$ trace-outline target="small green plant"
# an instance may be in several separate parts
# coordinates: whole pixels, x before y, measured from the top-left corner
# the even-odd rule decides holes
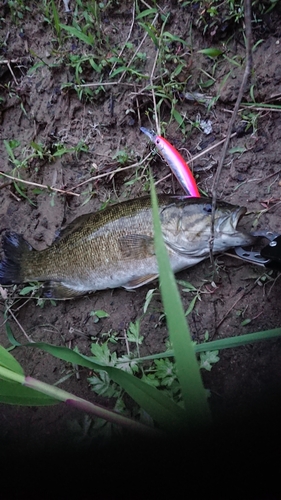
[[[129,153],[125,150],[119,150],[120,151],[116,151],[118,152],[114,154],[112,158],[122,165],[127,165],[131,159],[130,153]]]
[[[13,22],[18,25],[24,18],[26,14],[27,16],[31,11],[30,7],[25,4],[27,3],[23,0],[7,0],[7,4],[10,10]]]
[[[26,286],[23,287],[19,292],[19,296],[23,297],[28,296],[30,297],[28,298],[34,298],[35,296],[37,305],[43,308],[46,303],[46,299],[40,297],[42,290],[42,284],[36,282],[34,283],[30,283]],[[47,302],[54,306],[56,306],[56,301],[52,299],[50,301],[48,298]]]
[[[190,2],[184,2],[182,6],[187,6],[193,3],[196,3],[198,10],[198,16],[195,21],[196,25],[202,30],[203,35],[207,34],[213,37],[221,33],[221,36],[225,36],[225,32],[234,28],[242,30],[242,25],[244,18],[244,0],[229,0],[226,2],[221,2],[218,0],[214,0],[210,2],[203,1],[199,2],[192,1]],[[272,2],[262,2],[258,0],[252,1],[253,19],[252,23],[260,23],[260,16],[270,12],[277,4],[277,0],[273,0]]]
[[[22,178],[23,170],[32,170],[37,173],[40,169],[41,165],[47,162],[50,163],[66,154],[75,154],[77,158],[83,152],[88,152],[88,147],[82,139],[75,147],[66,147],[63,143],[57,142],[50,145],[45,145],[41,143],[33,141],[30,142],[29,147],[24,147],[19,153],[18,150],[21,146],[21,142],[13,139],[11,140],[4,140],[4,145],[8,154],[8,159],[13,165],[13,169],[8,177],[12,179],[15,189],[20,196],[28,201],[31,205],[35,205],[34,201],[27,195],[27,185],[32,186],[33,187],[32,192],[33,195],[41,194],[45,190],[49,191],[51,207],[52,205],[53,207],[55,198],[56,192],[62,192],[62,190],[30,181],[27,181]],[[2,173],[3,177],[7,174]]]
[[[256,134],[258,130],[258,121],[260,114],[261,113],[255,112],[250,112],[252,111],[245,109],[241,114],[242,121],[244,122],[245,126],[245,132],[249,132],[249,130],[252,134]]]
[[[98,323],[100,320],[100,319],[104,318],[109,317],[109,314],[103,310],[95,310],[97,311],[92,311],[90,312],[90,316],[94,318],[93,319],[94,323]]]

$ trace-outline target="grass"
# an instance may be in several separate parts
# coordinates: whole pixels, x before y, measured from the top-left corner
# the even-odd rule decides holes
[[[155,123],[158,133],[163,132],[173,123],[177,123],[178,143],[201,133],[196,110],[183,111],[180,104],[182,97],[193,80],[194,60],[199,57],[199,90],[204,92],[217,82],[217,74],[226,57],[234,65],[243,65],[243,60],[236,61],[237,56],[231,53],[231,44],[229,40],[195,51],[193,45],[193,27],[191,23],[184,37],[179,36],[171,27],[172,15],[153,1],[150,6],[141,1],[132,3],[132,23],[127,37],[114,48],[106,29],[105,18],[113,14],[116,7],[113,1],[104,3],[80,1],[75,2],[71,16],[65,16],[54,0],[44,0],[38,11],[40,22],[47,24],[54,33],[49,49],[49,59],[30,50],[30,59],[32,66],[28,68],[28,74],[33,75],[41,71],[44,64],[53,73],[68,66],[71,78],[61,83],[61,90],[70,95],[74,89],[77,93],[78,97],[84,104],[97,103],[99,99],[105,100],[116,84],[119,92],[123,85],[132,85],[133,95],[133,104],[129,110],[132,122],[140,124],[142,111],[140,101],[145,94],[150,99],[144,114],[151,124]],[[16,177],[25,180],[21,172],[26,168],[35,164],[35,170],[46,162],[55,162],[69,154],[73,148],[59,142],[53,145],[50,152],[49,145],[34,140],[28,144],[21,144],[21,148],[27,152],[19,157],[17,151],[6,147],[10,162],[17,166]],[[243,1],[218,2],[181,2],[180,8],[185,12],[197,5],[198,12],[198,22],[212,31],[219,23],[219,19],[222,14],[227,22],[240,26],[243,19]],[[257,130],[261,113],[244,110],[241,118],[246,121],[247,130]],[[8,1],[9,12],[24,19],[28,14],[23,1]],[[254,2],[261,16],[268,8],[274,8],[277,2]],[[20,197],[31,200],[26,187],[18,182],[14,182],[14,187]],[[14,85],[5,92],[16,94],[29,120],[29,114],[26,110],[24,100]],[[87,159],[87,141],[83,138],[77,150],[83,159]],[[220,87],[209,103],[209,111],[220,98]],[[137,46],[133,42],[133,35],[136,28],[142,35]],[[122,153],[125,149],[121,148],[116,157],[122,165],[127,155]],[[156,50],[152,67],[147,67],[154,46]],[[19,143],[19,138],[13,138],[5,143]],[[232,75],[230,70],[221,85]],[[138,176],[132,183],[138,183]],[[206,119],[212,116],[207,112]],[[35,195],[41,193],[33,191]]]

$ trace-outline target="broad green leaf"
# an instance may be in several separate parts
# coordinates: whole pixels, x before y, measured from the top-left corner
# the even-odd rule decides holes
[[[34,291],[34,286],[28,286],[24,287],[21,291],[20,289],[19,295],[23,296],[27,295],[33,291]]]
[[[95,310],[97,311],[92,311],[90,312],[90,316],[95,316],[100,319],[103,318],[109,317],[109,315],[106,311],[102,310]]]
[[[34,150],[38,151],[39,152],[43,152],[43,148],[42,145],[39,144],[34,142],[35,141],[31,141],[30,144]]]
[[[175,120],[176,120],[179,125],[180,127],[184,121],[184,120],[180,113],[175,109],[173,109],[172,112],[172,114]]]
[[[52,405],[60,402],[42,393],[24,386],[20,384],[1,379],[1,372],[0,375],[0,402],[6,404],[26,406],[43,406]]]
[[[2,366],[21,375],[24,375],[24,372],[21,366],[18,362],[4,347],[0,345],[0,366]]]

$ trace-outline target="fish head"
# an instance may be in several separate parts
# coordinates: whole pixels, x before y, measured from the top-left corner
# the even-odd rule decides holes
[[[257,239],[249,233],[243,228],[238,226],[241,220],[247,211],[246,207],[235,206],[223,202],[219,202],[216,209],[214,233],[215,237],[214,242],[214,251],[222,251],[228,248],[239,246],[248,246],[254,244]]]
[[[207,198],[186,198],[185,200],[176,202],[163,210],[161,216],[162,230],[165,242],[172,249],[176,252],[187,255],[191,257],[202,258],[209,254],[212,218],[212,200]],[[215,253],[224,252],[234,247],[241,246],[248,246],[254,243],[257,239],[237,225],[248,210],[244,207],[235,206],[222,201],[218,201],[216,207],[214,225],[214,238],[213,249]]]

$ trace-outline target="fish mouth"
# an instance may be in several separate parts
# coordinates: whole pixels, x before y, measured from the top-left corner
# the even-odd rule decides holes
[[[238,224],[246,213],[247,211],[246,207],[239,207],[231,214],[230,223],[233,230],[236,230]]]
[[[237,226],[240,221],[245,214],[247,210],[245,207],[240,207],[236,209],[230,214],[228,213],[224,216],[220,218],[218,230],[223,233],[226,234],[232,234],[236,232],[237,230]]]
[[[243,227],[239,228],[238,225],[241,220],[247,211],[246,207],[239,207],[233,211],[230,215],[225,216],[222,220],[219,228],[219,232],[230,238],[234,241],[235,239],[236,243],[234,246],[237,246],[239,240],[239,245],[251,245],[255,243],[257,239],[256,237],[252,235]]]

